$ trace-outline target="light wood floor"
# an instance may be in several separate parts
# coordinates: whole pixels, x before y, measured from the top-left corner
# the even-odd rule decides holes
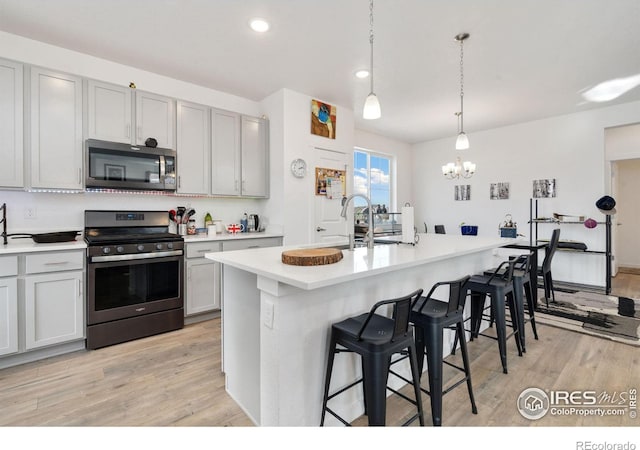
[[[224,390],[224,378],[220,371],[220,318],[187,326],[181,330],[93,351],[78,352],[16,367],[0,370],[0,426],[252,426],[251,422]],[[618,417],[546,416],[538,421],[530,421],[517,414],[516,401],[523,389],[533,386],[548,390],[592,390],[611,393],[640,387],[640,351],[635,347],[539,324],[540,340],[536,341],[528,334],[527,354],[518,358],[512,338],[508,342],[509,374],[502,374],[495,341],[482,337],[469,344],[474,389],[479,414],[471,414],[466,388],[460,386],[444,397],[443,422],[446,426],[631,426],[640,425],[640,419],[633,420],[626,416]],[[621,274],[613,282],[613,293],[640,298],[640,276]],[[397,425],[414,412],[410,404],[391,396],[388,406],[388,424]],[[431,424],[429,397],[423,396],[427,426]],[[366,425],[366,418],[355,420],[354,425]],[[457,376],[456,371],[445,371],[446,376]]]

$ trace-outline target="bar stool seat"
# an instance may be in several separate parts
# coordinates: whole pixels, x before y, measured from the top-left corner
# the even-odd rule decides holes
[[[385,425],[386,417],[386,389],[390,390],[416,406],[418,412],[403,424],[408,425],[418,418],[420,425],[424,425],[419,375],[416,358],[416,352],[413,331],[409,324],[409,316],[412,304],[419,298],[423,291],[419,289],[411,294],[397,299],[387,300],[376,303],[369,312],[332,324],[326,370],[322,412],[320,426],[324,425],[326,411],[347,426],[351,425],[328,406],[328,401],[360,383],[363,383],[365,410],[369,425]],[[335,355],[343,352],[356,353],[360,355],[362,360],[362,377],[329,395],[332,371]],[[393,354],[407,354],[409,358],[415,397],[412,399],[386,385],[390,371],[391,359]],[[379,308],[386,305],[393,306],[393,312],[390,318],[375,313]]]

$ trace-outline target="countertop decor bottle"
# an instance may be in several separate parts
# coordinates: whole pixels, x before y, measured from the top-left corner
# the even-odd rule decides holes
[[[246,212],[245,212],[241,220],[242,230],[242,232],[248,232],[248,216]]]
[[[207,212],[204,218],[204,224],[205,228],[211,225],[213,225],[213,221],[212,217],[209,212]]]

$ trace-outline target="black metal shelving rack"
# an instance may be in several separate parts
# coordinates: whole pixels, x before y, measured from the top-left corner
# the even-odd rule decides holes
[[[611,228],[612,222],[611,215],[607,215],[604,222],[598,221],[597,224],[604,224],[606,233],[605,242],[605,251],[582,250],[560,249],[558,250],[582,253],[600,254],[605,255],[606,276],[605,281],[605,290],[606,294],[610,294],[611,290],[612,257],[611,238]],[[560,221],[552,219],[537,219],[538,215],[538,200],[535,201],[535,217],[533,207],[533,199],[530,199],[530,218],[529,222],[530,230],[530,246],[538,242],[538,223],[563,225],[561,224],[585,224],[581,221]],[[534,237],[535,230],[535,239]]]

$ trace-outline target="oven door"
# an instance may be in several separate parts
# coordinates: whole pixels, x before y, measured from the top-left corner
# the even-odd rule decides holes
[[[183,255],[154,258],[103,262],[87,262],[87,295],[88,299],[87,322],[90,325],[162,311],[183,307]]]

